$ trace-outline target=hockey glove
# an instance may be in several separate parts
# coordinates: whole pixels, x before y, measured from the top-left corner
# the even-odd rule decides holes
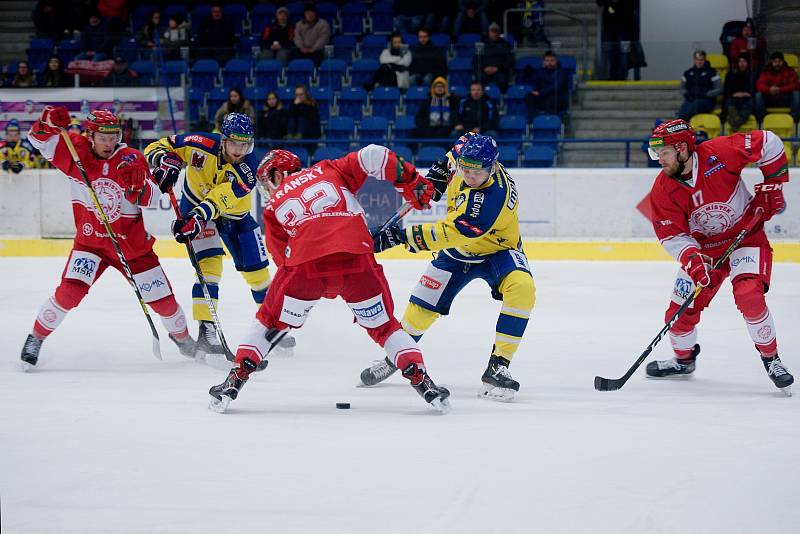
[[[400,167],[398,171],[399,176],[395,182],[395,187],[399,189],[403,197],[411,204],[413,208],[419,210],[429,208],[429,203],[435,192],[433,184],[427,179],[421,176],[417,171],[413,164],[404,160],[401,156],[397,156],[398,163]]]
[[[374,251],[376,253],[407,243],[407,239],[405,231],[396,223],[391,225],[373,237]]]
[[[765,222],[772,218],[776,214],[782,211],[785,207],[785,202],[783,192],[783,182],[775,181],[767,181],[755,185],[754,190],[755,194],[749,205],[749,212],[754,213],[758,207],[763,209],[761,220]]]
[[[451,175],[448,168],[448,164],[446,160],[438,160],[433,163],[429,169],[426,177],[433,185],[434,189],[434,193],[431,201],[436,202],[442,198],[447,188]]]
[[[24,169],[24,166],[22,162],[15,162],[10,164],[10,169],[13,173],[18,174]]]
[[[696,248],[690,248],[682,256],[682,268],[690,277],[696,286],[707,287],[711,282],[711,277],[709,272],[711,268],[711,263],[712,259],[708,256],[702,253]]]
[[[4,160],[2,163],[2,169],[5,171],[9,171],[10,169],[10,163],[8,160]]]
[[[162,154],[159,159],[159,165],[153,170],[153,175],[162,193],[166,193],[169,190],[174,187],[179,177],[180,172],[183,166],[183,160],[181,160],[178,154],[172,151],[167,151]]]
[[[177,219],[172,224],[172,231],[177,242],[183,243],[187,243],[197,237],[205,229],[206,221],[203,215],[200,211],[192,210],[187,219]]]
[[[118,171],[117,177],[119,181],[125,188],[125,198],[133,204],[148,204],[152,195],[152,191],[148,184],[149,171],[140,165],[131,165],[123,163],[118,167]]]
[[[70,118],[68,110],[65,106],[46,106],[44,109],[40,120],[44,123],[57,128],[66,129],[70,124]]]

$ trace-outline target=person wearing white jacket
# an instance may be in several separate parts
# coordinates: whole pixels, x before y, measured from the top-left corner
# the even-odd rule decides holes
[[[396,76],[396,84],[398,88],[405,89],[409,88],[410,78],[409,68],[412,61],[412,55],[407,45],[403,43],[403,38],[399,33],[395,33],[390,36],[389,40],[388,47],[381,52],[379,59],[380,64],[379,73],[384,72],[388,72],[387,69],[391,70]],[[381,83],[379,75],[376,75],[376,82]]]

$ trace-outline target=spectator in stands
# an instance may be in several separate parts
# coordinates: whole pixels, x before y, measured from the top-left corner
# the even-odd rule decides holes
[[[398,32],[405,33],[414,33],[422,26],[427,14],[429,13],[431,3],[424,0],[399,0],[393,2],[393,8],[395,28]]]
[[[530,80],[532,91],[526,95],[525,100],[528,121],[532,121],[535,116],[541,114],[554,114],[561,115],[567,111],[569,105],[570,89],[569,75],[559,64],[557,56],[553,51],[547,50],[543,55],[542,68],[534,70]]]
[[[412,49],[412,61],[410,69],[411,80],[414,84],[425,85],[430,85],[434,77],[446,77],[447,73],[447,64],[446,51],[435,45],[430,39],[430,31],[426,28],[422,28],[417,32],[418,42]]]
[[[37,85],[35,77],[27,61],[19,61],[17,67],[17,71],[11,82],[11,87],[18,88],[36,87]]]
[[[388,86],[396,86],[403,90],[408,89],[410,77],[409,68],[412,62],[412,54],[409,50],[408,45],[404,44],[402,36],[398,33],[394,33],[389,36],[387,48],[382,51],[379,57],[379,66],[374,76],[371,84],[367,84],[370,91],[375,85]]]
[[[239,113],[247,115],[254,125],[256,122],[256,115],[253,107],[249,100],[244,97],[241,89],[237,88],[230,88],[228,100],[221,105],[216,112],[214,118],[216,131],[221,131],[222,123],[225,117],[230,113]]]
[[[684,72],[681,79],[681,94],[685,99],[676,116],[688,122],[694,114],[709,113],[715,108],[716,98],[723,91],[721,79],[716,70],[710,66],[706,59],[706,53],[702,50],[696,50],[693,55],[694,66]]]
[[[289,107],[288,113],[289,117],[288,124],[288,137],[295,139],[318,139],[321,135],[321,130],[320,117],[318,105],[314,99],[309,95],[307,88],[303,85],[297,85],[295,88],[294,98]]]
[[[266,94],[265,104],[260,114],[257,125],[259,138],[276,139],[284,139],[288,133],[288,125],[289,117],[288,112],[283,105],[275,91],[271,91]]]
[[[459,0],[459,11],[455,18],[453,29],[453,35],[456,36],[469,33],[486,34],[489,26],[488,18],[486,12],[487,0]]]
[[[153,50],[155,47],[155,42],[157,38],[163,30],[161,22],[161,11],[152,11],[149,16],[138,37],[138,43],[140,47]]]
[[[55,0],[39,0],[34,9],[32,17],[37,32],[37,36],[44,37],[48,37],[56,40],[63,38],[66,30],[66,22],[68,15],[62,7],[62,2]]]
[[[138,81],[135,73],[129,69],[128,62],[122,57],[116,57],[111,70],[107,76],[103,79],[103,85],[107,87],[129,87],[138,85]]]
[[[285,67],[289,60],[294,46],[295,27],[289,21],[290,11],[285,7],[281,7],[276,10],[275,21],[271,24],[267,24],[263,29],[261,42],[262,58],[273,59],[278,59]]]
[[[129,19],[128,0],[97,0],[96,4],[97,12],[108,21],[109,31],[113,34],[122,34],[127,28]]]
[[[761,73],[756,86],[757,91],[754,100],[755,116],[759,122],[763,121],[768,107],[788,107],[795,122],[800,118],[800,85],[797,72],[786,64],[783,53],[775,50],[770,57],[770,63]]]
[[[73,85],[72,80],[69,76],[64,73],[63,67],[60,58],[56,55],[51,55],[48,60],[46,68],[41,79],[41,87],[65,87]]]
[[[5,139],[0,142],[0,159],[2,170],[6,172],[12,172],[18,175],[24,168],[36,168],[39,157],[39,153],[30,143],[27,139],[22,137],[21,129],[16,119],[12,119],[5,125]]]
[[[483,53],[476,54],[473,59],[476,70],[476,79],[486,85],[493,83],[499,86],[502,92],[505,93],[509,85],[515,64],[515,56],[511,45],[500,35],[500,26],[496,23],[492,23],[489,27],[488,34],[484,41]]]
[[[415,117],[415,124],[414,137],[423,138],[447,138],[453,135],[455,125],[459,123],[458,112],[459,99],[457,95],[450,94],[448,89],[447,80],[443,77],[438,77],[433,80],[431,88],[431,97],[422,103]]]
[[[189,41],[191,25],[188,21],[184,21],[182,15],[178,14],[174,14],[169,18],[167,27],[163,34],[161,45],[166,60],[171,60],[180,59],[181,56],[180,49],[189,45]]]
[[[732,68],[735,68],[739,58],[743,54],[747,55],[751,72],[759,73],[763,65],[767,47],[766,42],[763,37],[757,37],[755,33],[755,28],[754,21],[749,17],[743,26],[740,36],[734,39],[730,44],[728,51],[729,60]]]
[[[454,20],[454,16],[458,11],[458,0],[437,0],[432,3],[428,2],[426,10],[427,15],[422,26],[433,32],[438,32],[450,35]]]
[[[111,53],[113,47],[113,43],[109,33],[109,29],[107,23],[102,20],[97,12],[91,12],[88,17],[88,23],[81,32],[81,36],[83,52],[76,56],[76,59],[89,59],[95,61],[105,60]]]
[[[470,96],[460,102],[458,114],[459,123],[455,125],[454,129],[456,135],[460,136],[468,131],[496,137],[499,118],[498,111],[496,103],[485,94],[483,86],[477,82],[473,82],[470,86]]]
[[[629,56],[632,52],[632,42],[638,41],[639,27],[635,12],[638,6],[638,0],[596,0],[597,5],[602,8],[602,33],[601,38],[603,54],[608,73],[608,80],[627,80]]]
[[[202,21],[198,29],[196,45],[200,48],[199,52],[202,57],[212,58],[223,64],[234,55],[234,48],[236,41],[234,25],[223,13],[223,8],[221,4],[212,4],[209,17]]]
[[[748,119],[752,112],[753,106],[753,96],[755,92],[756,76],[749,66],[749,54],[741,53],[735,66],[726,76],[724,86],[724,98],[721,119],[728,122],[734,130],[738,130]]]
[[[319,18],[317,13],[316,8],[313,4],[305,4],[303,19],[295,26],[294,42],[296,49],[294,53],[294,58],[305,58],[312,59],[317,66],[321,61],[323,57],[323,49],[329,43],[331,31],[330,26],[326,20]]]

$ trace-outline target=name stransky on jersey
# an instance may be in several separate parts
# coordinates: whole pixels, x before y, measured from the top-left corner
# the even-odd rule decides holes
[[[308,169],[301,174],[292,175],[292,179],[281,184],[281,188],[273,194],[273,199],[278,200],[280,199],[294,189],[322,175],[323,174],[323,170],[321,166],[317,165]]]

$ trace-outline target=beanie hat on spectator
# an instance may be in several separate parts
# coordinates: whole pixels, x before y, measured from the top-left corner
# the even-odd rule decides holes
[[[433,81],[431,85],[430,92],[430,96],[435,96],[434,89],[435,85],[439,83],[443,84],[445,89],[444,97],[449,94],[449,88],[448,83],[446,78],[441,76],[437,76]]]
[[[775,51],[770,55],[770,60],[779,59],[780,59],[785,62],[784,54],[780,51]]]

